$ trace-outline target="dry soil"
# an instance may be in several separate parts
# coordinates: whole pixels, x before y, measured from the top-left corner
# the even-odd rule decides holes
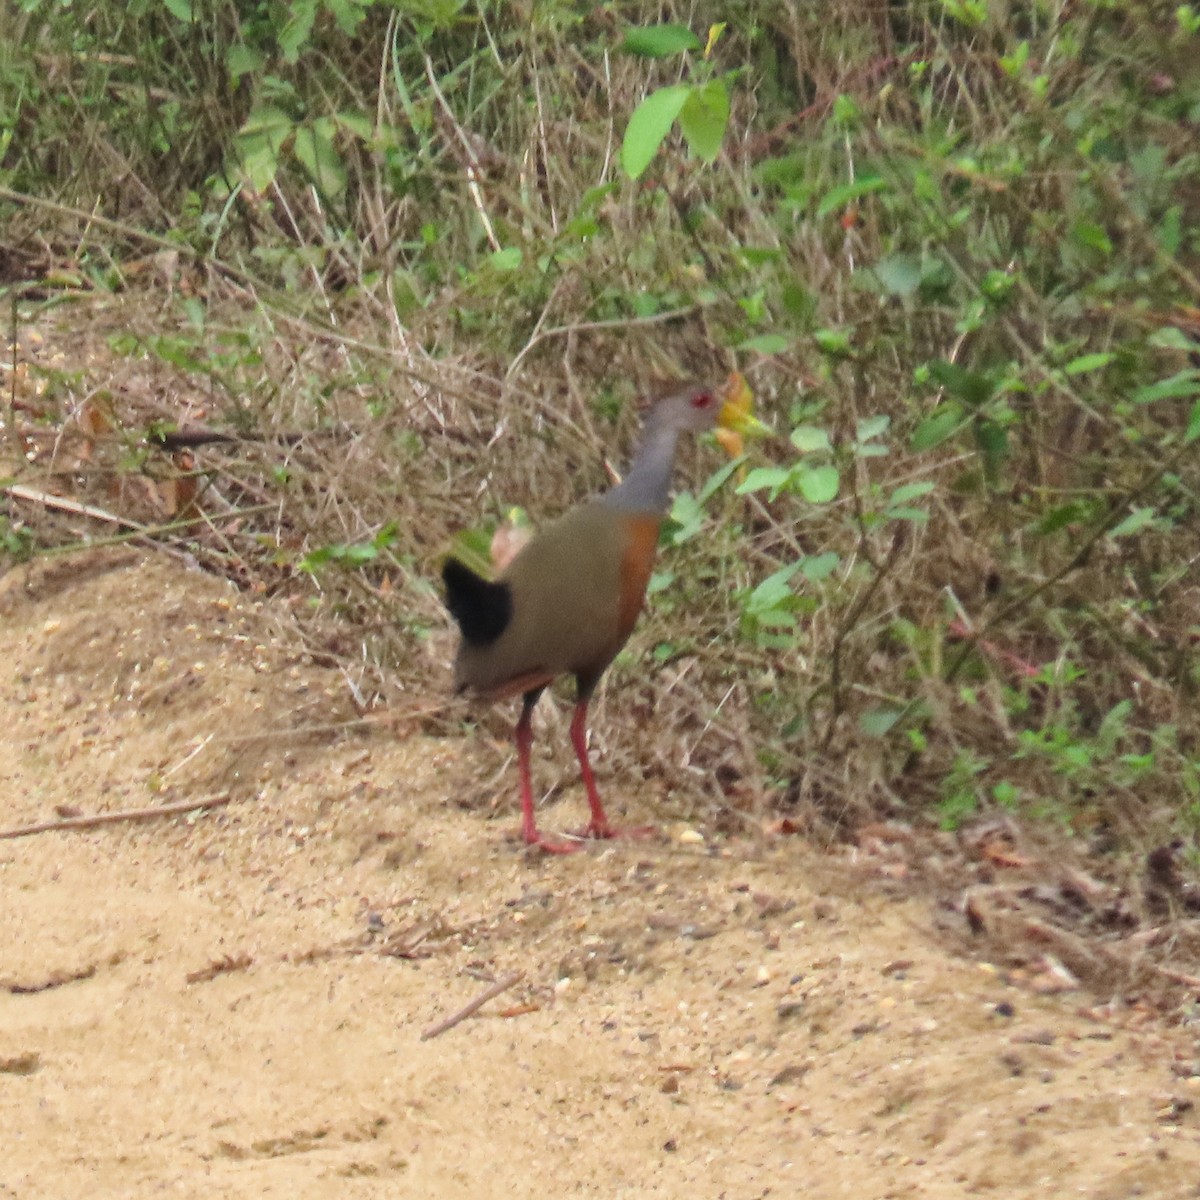
[[[231,797],[210,811],[0,841],[0,1197],[688,1197],[1179,1197],[1200,1195],[1200,1138],[1191,1083],[1176,1066],[1196,1052],[1186,1032],[1073,993],[1040,997],[949,948],[932,933],[931,901],[880,887],[847,855],[819,854],[795,837],[741,842],[691,836],[597,845],[566,859],[527,854],[511,840],[512,809],[490,817],[464,801],[472,742],[320,730],[348,718],[344,680],[283,647],[271,610],[169,560],[109,554],[11,573],[0,582],[0,772],[5,826],[183,800]],[[430,1040],[421,1033],[512,972],[521,978],[472,1017]],[[550,829],[578,819],[578,796],[544,815]],[[645,818],[637,797],[610,790],[611,807]]]

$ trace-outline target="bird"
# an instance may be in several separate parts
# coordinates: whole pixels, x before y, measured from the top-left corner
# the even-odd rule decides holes
[[[441,564],[446,604],[461,633],[454,669],[455,690],[489,702],[521,695],[522,707],[515,731],[520,783],[521,835],[525,843],[553,854],[579,850],[580,841],[562,842],[543,836],[536,825],[530,767],[533,711],[544,689],[558,676],[574,675],[577,697],[569,731],[591,812],[585,835],[602,840],[619,834],[609,822],[596,785],[587,750],[587,708],[602,675],[630,636],[643,605],[669,494],[679,436],[720,426],[733,432],[751,426],[749,389],[740,374],[734,373],[722,389],[694,382],[676,386],[653,406],[644,424],[640,445],[626,475],[615,487],[575,507],[524,543],[511,559],[493,558],[503,566],[495,579],[485,578],[452,554]]]

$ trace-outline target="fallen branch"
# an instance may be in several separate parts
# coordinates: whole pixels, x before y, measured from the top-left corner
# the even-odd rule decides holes
[[[224,794],[216,796],[136,809],[123,810],[87,816],[65,818],[7,830],[0,830],[0,840],[18,838],[53,831],[91,828],[120,822],[144,820],[158,817],[214,808],[229,804],[233,796]]]
[[[38,504],[46,508],[60,510],[74,515],[87,517],[141,533],[147,532],[147,527],[138,522],[100,508],[82,503],[75,500],[18,484],[10,484],[2,489],[3,493],[10,495],[16,499]]]
[[[511,987],[523,978],[523,972],[517,971],[503,977],[457,1012],[423,1031],[420,1040],[428,1040],[436,1037],[447,1031],[475,1013],[489,1001]]]

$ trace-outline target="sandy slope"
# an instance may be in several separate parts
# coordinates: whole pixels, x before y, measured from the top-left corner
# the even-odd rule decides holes
[[[0,824],[11,826],[53,817],[56,805],[92,812],[230,792],[232,803],[205,815],[0,841],[0,1131],[0,1197],[131,1196],[259,1197],[538,1196],[759,1197],[1200,1196],[1200,1142],[1191,1088],[1171,1068],[1195,1050],[1180,1031],[1099,1020],[1082,994],[1044,999],[1005,985],[995,971],[950,955],[932,936],[927,902],[887,895],[843,860],[822,859],[791,838],[772,845],[655,842],[597,847],[567,860],[527,856],[506,837],[513,815],[496,822],[455,803],[470,743],[252,735],[345,718],[341,681],[273,645],[270,617],[215,581],[165,563],[111,555],[0,579]],[[427,1042],[420,1031],[514,969],[525,976],[476,1017]]]

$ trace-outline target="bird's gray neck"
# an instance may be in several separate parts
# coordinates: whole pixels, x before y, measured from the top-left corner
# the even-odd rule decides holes
[[[646,429],[640,447],[623,481],[601,497],[601,503],[624,510],[661,513],[667,509],[679,430],[669,427]]]

